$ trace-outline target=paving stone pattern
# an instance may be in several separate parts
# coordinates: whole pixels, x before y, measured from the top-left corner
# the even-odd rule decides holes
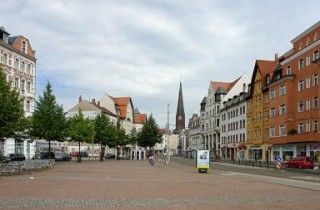
[[[5,177],[0,177],[0,209],[103,209],[230,209],[302,209],[320,209],[320,192],[311,190],[274,184],[232,176],[226,176],[220,171],[211,171],[207,174],[199,174],[194,167],[173,163],[169,165],[157,163],[154,167],[150,167],[146,161],[131,161],[127,160],[115,161],[107,161],[101,162],[59,163],[52,169],[36,173]]]

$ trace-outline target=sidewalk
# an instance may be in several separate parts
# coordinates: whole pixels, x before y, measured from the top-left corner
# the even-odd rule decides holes
[[[320,192],[275,184],[249,178],[244,178],[228,174],[218,173],[211,171],[206,174],[198,174],[196,168],[172,162],[168,165],[156,162],[155,166],[150,167],[147,161],[132,161],[128,160],[114,161],[109,160],[104,162],[92,161],[77,163],[56,163],[56,167],[40,172],[18,176],[0,177],[0,209],[47,209],[51,210],[56,209],[162,209],[266,209],[298,209],[302,206],[306,209],[317,209],[320,204]]]

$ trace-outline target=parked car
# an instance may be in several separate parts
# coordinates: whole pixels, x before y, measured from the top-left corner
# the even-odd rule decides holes
[[[83,157],[88,157],[88,153],[85,151],[80,151],[80,156]],[[78,151],[75,151],[71,153],[71,156],[74,157],[78,157]]]
[[[287,161],[287,166],[288,168],[292,167],[297,168],[311,168],[311,170],[314,166],[314,162],[312,158],[308,156],[298,156],[294,158]]]
[[[9,154],[4,158],[4,162],[8,162],[6,163],[13,161],[23,161],[27,158],[22,154],[18,154],[12,153],[13,154]]]
[[[36,155],[32,158],[34,159],[55,159],[55,155],[54,152],[50,152],[50,158],[49,157],[49,152],[39,152],[41,153],[36,153]]]
[[[87,151],[80,151],[80,156],[83,157],[88,157],[89,156]]]
[[[71,156],[68,154],[63,153],[59,153],[55,156],[55,160],[58,161],[70,161],[71,160]]]

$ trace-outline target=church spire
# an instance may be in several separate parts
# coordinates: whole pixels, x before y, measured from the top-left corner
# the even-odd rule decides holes
[[[179,92],[177,108],[176,117],[176,127],[174,132],[176,133],[180,133],[184,128],[185,130],[185,118],[184,105],[183,101],[182,84],[180,80],[180,85]]]

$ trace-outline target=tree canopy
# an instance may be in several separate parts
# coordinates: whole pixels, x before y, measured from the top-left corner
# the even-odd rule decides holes
[[[6,77],[1,68],[0,69],[0,139],[11,137],[13,137],[17,128],[17,123],[23,116],[23,108],[19,95],[18,91],[16,89],[12,89],[10,83],[6,81]]]
[[[54,140],[61,141],[65,140],[66,137],[67,123],[64,112],[62,106],[59,106],[56,101],[56,97],[53,94],[52,87],[49,81],[41,97],[40,95],[38,100],[36,100],[35,110],[33,114],[32,127],[31,134],[33,137],[41,139],[42,138],[49,142],[49,156],[51,153],[50,142]]]
[[[147,120],[138,136],[137,140],[139,145],[146,148],[148,147],[150,148],[154,146],[155,146],[156,143],[161,143],[162,139],[162,135],[161,134],[158,126],[155,120],[151,114]]]
[[[79,112],[79,113],[68,119],[68,137],[70,137],[72,141],[77,141],[79,146],[79,151],[78,155],[80,159],[80,143],[83,142],[92,142],[95,132],[95,129],[93,123],[87,118],[85,119],[83,114],[82,113],[80,109]]]
[[[104,151],[104,147],[107,146],[111,148],[115,147],[117,146],[116,137],[116,128],[114,124],[110,121],[109,117],[103,114],[100,114],[96,116],[95,123],[95,134],[94,141],[95,143],[99,143],[101,144],[103,148],[101,153],[100,155],[100,159],[102,162],[104,155],[105,157]]]

